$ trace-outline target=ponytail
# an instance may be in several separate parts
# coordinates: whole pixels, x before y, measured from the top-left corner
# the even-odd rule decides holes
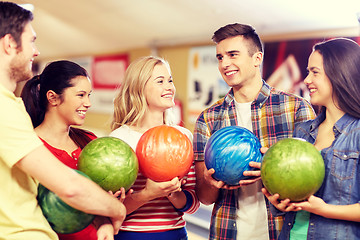
[[[97,138],[96,135],[91,132],[88,131],[83,129],[72,127],[70,127],[69,134],[70,138],[74,141],[76,145],[80,147],[82,149],[91,141]]]
[[[21,93],[21,97],[22,97],[25,107],[27,111],[30,116],[34,128],[41,124],[44,119],[46,108],[46,107],[40,98],[40,75],[36,75],[38,76],[35,76],[31,79],[27,81]]]

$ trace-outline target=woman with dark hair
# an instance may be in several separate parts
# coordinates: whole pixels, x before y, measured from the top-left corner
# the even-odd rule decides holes
[[[336,38],[315,45],[308,61],[308,69],[309,73],[304,82],[310,90],[311,103],[322,107],[318,118],[300,124],[295,128],[294,137],[302,138],[313,144],[321,152],[325,165],[325,178],[320,190],[303,202],[293,203],[288,199],[278,201],[279,194],[270,195],[264,188],[263,192],[276,208],[286,212],[283,227],[279,239],[360,239],[360,129],[360,46],[352,40],[343,38]]]
[[[50,63],[45,68],[41,74],[34,77],[25,84],[21,94],[27,111],[31,118],[35,131],[46,147],[62,162],[70,168],[77,169],[78,158],[82,149],[87,143],[96,138],[93,133],[77,128],[71,127],[71,125],[81,126],[84,122],[85,116],[87,111],[91,105],[89,96],[92,90],[91,84],[86,70],[77,64],[73,62],[63,60]],[[60,240],[94,240],[98,239],[96,230],[93,225],[89,225],[88,227],[81,231],[71,234],[58,234]],[[113,237],[113,232],[109,232],[109,236]]]
[[[46,67],[41,74],[34,77],[26,83],[22,91],[21,96],[25,104],[26,109],[30,116],[34,127],[38,131],[44,127],[49,120],[51,125],[53,127],[54,122],[62,121],[64,119],[58,117],[59,114],[57,110],[61,109],[65,99],[64,100],[66,90],[71,87],[75,87],[79,83],[83,83],[84,87],[77,90],[79,91],[76,95],[76,99],[81,99],[85,102],[79,109],[75,109],[76,115],[72,116],[73,123],[62,125],[67,125],[65,129],[70,133],[68,134],[74,143],[82,148],[90,141],[96,137],[94,134],[78,128],[69,127],[72,125],[83,125],[86,112],[91,105],[89,98],[91,91],[91,85],[86,70],[74,62],[63,60],[50,63]],[[47,134],[52,134],[55,130],[52,128],[52,131],[47,132]]]

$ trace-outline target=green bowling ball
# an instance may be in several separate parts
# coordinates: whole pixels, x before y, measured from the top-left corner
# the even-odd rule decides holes
[[[114,137],[101,137],[93,140],[84,147],[79,157],[78,164],[78,169],[86,174],[95,182],[105,190],[108,191],[110,190],[114,192],[118,191],[123,186],[127,191],[133,184],[137,177],[139,166],[137,158],[135,153],[129,145],[123,141]]]

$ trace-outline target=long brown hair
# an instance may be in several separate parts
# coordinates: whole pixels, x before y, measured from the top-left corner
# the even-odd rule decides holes
[[[96,137],[97,136],[92,133],[83,129],[78,128],[70,127],[69,134],[70,138],[74,141],[76,145],[80,147],[82,149],[91,141],[96,138]]]
[[[360,46],[354,40],[343,38],[337,38],[316,44],[313,48],[313,50],[318,52],[322,55],[324,68],[326,76],[329,78],[333,91],[333,97],[337,98],[338,107],[343,111],[356,118],[360,118],[360,99],[359,95],[360,89]]]

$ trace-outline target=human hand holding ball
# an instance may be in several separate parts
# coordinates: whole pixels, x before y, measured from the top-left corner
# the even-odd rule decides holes
[[[90,179],[96,183],[106,191],[115,192],[114,196],[120,198],[120,202],[124,200],[126,190],[130,195],[133,190],[129,189],[136,179],[138,171],[138,162],[135,154],[129,145],[119,139],[112,137],[102,137],[94,140],[87,144],[80,154],[78,165],[79,170],[76,170],[78,173]],[[78,232],[88,226],[94,220],[94,215],[88,214],[71,207],[61,200],[57,195],[41,185],[39,185],[38,193],[38,202],[46,218],[55,232],[65,234]]]
[[[120,139],[113,137],[101,137],[91,141],[91,142],[86,145],[79,156],[78,169],[86,174],[95,182],[106,191],[110,191],[114,192],[118,191],[123,187],[126,191],[130,189],[137,177],[139,166],[138,160],[135,153],[128,144]]]
[[[245,128],[237,126],[231,126],[222,128],[214,133],[209,139],[205,147],[205,164],[207,169],[204,173],[204,178],[214,186],[219,187],[230,188],[230,189],[253,183],[258,180],[259,180],[260,172],[255,170],[260,167],[261,161],[260,143],[256,136],[250,131]],[[210,175],[211,177],[216,180],[210,180]]]
[[[141,137],[137,145],[136,152],[139,162],[140,172],[147,178],[145,188],[149,194],[148,198],[151,199],[158,197],[171,197],[174,193],[182,191],[181,187],[185,182],[185,178],[193,162],[193,153],[192,144],[189,138],[179,130],[174,127],[163,125],[148,129]]]
[[[193,153],[192,144],[189,138],[179,130],[174,127],[163,125],[148,129],[141,137],[136,148],[136,154],[139,161],[140,172],[146,177],[158,182],[170,181],[176,177],[180,179],[184,177],[188,173],[193,162]]]
[[[294,138],[287,138],[279,141],[270,147],[263,157],[263,162],[261,168],[261,177],[265,188],[263,192],[273,205],[283,211],[297,211],[301,205],[295,204],[290,204],[290,202],[300,202],[308,199],[321,187],[325,174],[325,169],[324,162],[320,153],[312,144],[302,139]]]
[[[45,187],[39,183],[38,190],[38,194],[37,198],[38,202],[44,216],[51,226],[54,231],[61,234],[69,234],[81,231],[91,224],[95,217],[93,214],[89,214],[81,211],[70,206],[66,203],[56,194]],[[79,174],[90,179],[87,175],[80,171],[74,170]]]

